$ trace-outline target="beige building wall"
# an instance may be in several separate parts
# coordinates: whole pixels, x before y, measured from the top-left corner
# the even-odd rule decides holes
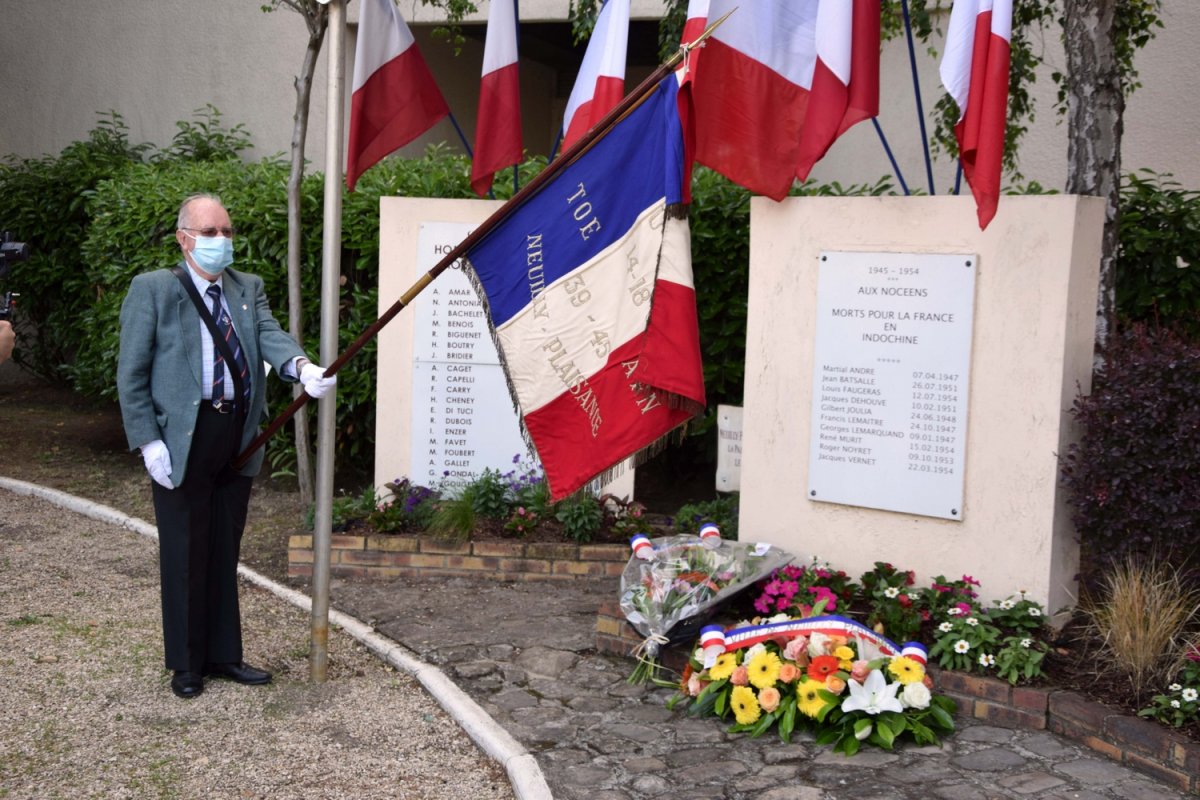
[[[244,123],[255,139],[251,158],[288,151],[293,132],[294,81],[308,36],[300,17],[287,9],[264,14],[253,0],[104,0],[65,0],[55,3],[0,0],[0,46],[4,55],[0,83],[0,153],[28,157],[57,153],[95,127],[98,112],[114,109],[125,117],[132,141],[166,145],[176,131],[176,123],[211,102],[223,113],[226,124]],[[1200,93],[1194,80],[1194,42],[1200,39],[1200,4],[1194,0],[1164,0],[1164,27],[1137,58],[1142,87],[1132,96],[1125,119],[1124,168],[1172,171],[1184,186],[1200,187]],[[434,12],[416,0],[402,0],[401,7],[466,136],[473,142],[486,1],[459,57],[446,42],[429,37]],[[905,43],[897,39],[884,47],[880,122],[910,186],[928,193]],[[574,75],[526,58],[522,71],[525,138],[530,152],[546,153],[553,142]],[[1065,183],[1066,129],[1052,109],[1055,91],[1047,70],[1037,81],[1038,114],[1020,153],[1024,175],[1059,190]],[[815,179],[848,183],[872,182],[892,171],[872,125],[864,122],[846,134],[814,170]],[[323,169],[325,118],[325,57],[322,53],[315,81],[306,153],[315,169]],[[565,20],[567,0],[524,0],[520,10],[526,26]],[[940,94],[936,61],[918,47],[923,98],[928,112]],[[459,148],[453,125],[445,121],[400,154],[419,154],[427,141],[445,141]],[[954,165],[943,157],[934,168],[935,192],[946,193],[953,185]],[[1065,66],[1056,28],[1041,43],[1053,68]],[[348,4],[347,79],[351,76],[358,3]],[[659,0],[634,0],[634,19],[654,19],[662,9]],[[629,83],[645,75],[645,64],[630,67]]]
[[[916,571],[921,586],[940,573],[953,580],[967,573],[980,581],[991,601],[1025,589],[1052,611],[1072,603],[1078,550],[1057,479],[1057,457],[1075,435],[1067,410],[1079,387],[1089,390],[1103,205],[1100,199],[1060,195],[1007,198],[985,232],[978,231],[973,201],[965,197],[901,198],[791,198],[779,204],[757,197],[751,205],[751,254],[739,528],[742,537],[778,545],[806,561],[814,555],[851,575],[862,575],[878,560]],[[961,522],[807,499],[816,325],[818,317],[818,258],[821,251],[977,254],[962,514]]]

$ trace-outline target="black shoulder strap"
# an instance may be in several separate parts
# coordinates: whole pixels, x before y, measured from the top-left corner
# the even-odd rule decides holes
[[[234,367],[236,360],[228,343],[218,329],[210,311],[199,294],[192,280],[181,266],[177,265],[170,269],[184,287],[209,331],[214,345],[219,350],[224,361],[228,367],[225,372],[233,377],[235,389],[235,406],[244,416],[249,412],[246,407],[244,385],[239,371]]]

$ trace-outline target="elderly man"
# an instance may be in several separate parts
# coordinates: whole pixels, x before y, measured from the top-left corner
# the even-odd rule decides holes
[[[178,266],[135,276],[122,307],[117,381],[124,425],[130,447],[140,450],[150,476],[159,538],[165,665],[172,672],[171,689],[181,699],[200,696],[206,675],[249,684],[266,684],[272,676],[243,662],[236,570],[253,478],[264,460],[261,449],[239,470],[230,463],[252,441],[265,414],[265,360],[285,381],[301,380],[308,395],[319,398],[331,390],[336,380],[310,361],[272,315],[259,277],[231,269],[234,231],[229,214],[215,195],[191,195],[180,205],[175,236],[184,257]]]

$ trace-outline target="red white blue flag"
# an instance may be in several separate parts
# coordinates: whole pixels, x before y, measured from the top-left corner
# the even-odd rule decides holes
[[[1001,186],[1002,162],[1005,142],[1010,63],[1010,47],[1013,0],[956,0],[952,8],[940,73],[943,83],[959,107],[960,119],[955,128],[963,171],[975,197],[980,228],[984,229],[996,213]]]
[[[496,171],[520,162],[523,151],[519,89],[516,0],[492,0],[488,18],[471,179],[472,188],[480,196],[487,194]]]
[[[696,159],[750,190],[780,200],[786,195],[796,177],[803,181],[839,135],[854,124],[878,113],[880,17],[880,0],[730,0],[710,0],[707,18],[716,19],[735,10],[710,37],[696,66],[692,89],[696,119]]]
[[[629,0],[607,0],[600,11],[569,99],[564,117],[562,149],[565,151],[621,101],[624,95],[624,82],[630,13]]]
[[[449,113],[449,109],[428,68],[406,23],[392,0],[362,0],[353,76],[346,177],[347,187],[351,192],[363,172],[389,154],[417,138]]]
[[[681,200],[691,172],[684,155],[675,76],[668,76],[634,109],[504,220],[467,253],[527,436],[536,449],[554,499],[568,495],[629,456],[646,449],[701,410],[705,403],[690,255],[690,236]]]

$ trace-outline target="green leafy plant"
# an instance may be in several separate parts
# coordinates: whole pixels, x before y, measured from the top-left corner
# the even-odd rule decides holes
[[[423,530],[429,526],[434,512],[434,507],[440,496],[439,491],[412,482],[406,477],[387,484],[391,497],[378,503],[365,519],[376,531],[385,533],[416,532]]]
[[[706,522],[711,522],[717,525],[724,539],[737,540],[738,507],[739,495],[735,492],[708,501],[686,504],[678,509],[674,516],[674,528],[681,533],[698,534],[700,525]]]
[[[1187,647],[1174,681],[1167,688],[1167,692],[1152,696],[1149,707],[1139,710],[1138,716],[1148,717],[1177,728],[1189,723],[1200,721],[1200,638],[1196,638]]]
[[[499,471],[491,468],[485,468],[478,478],[471,481],[470,495],[473,508],[476,515],[492,519],[503,519],[507,517],[510,509],[508,494],[508,488]]]
[[[557,503],[554,507],[554,518],[562,524],[565,536],[579,543],[590,542],[599,530],[604,518],[604,511],[598,499],[585,492],[579,492]]]

